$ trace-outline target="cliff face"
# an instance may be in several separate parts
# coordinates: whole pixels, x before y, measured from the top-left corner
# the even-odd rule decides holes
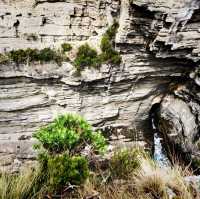
[[[101,37],[115,18],[119,23],[119,28],[116,37],[116,47],[122,57],[122,63],[117,66],[104,64],[99,70],[91,69],[86,69],[79,78],[74,75],[74,68],[71,63],[64,62],[61,67],[54,62],[43,64],[1,64],[0,69],[0,152],[3,160],[1,166],[6,166],[13,171],[20,166],[23,161],[27,162],[35,156],[32,150],[32,133],[42,125],[51,121],[58,113],[73,112],[79,113],[87,118],[95,127],[109,130],[111,134],[124,135],[131,135],[131,138],[143,144],[152,144],[152,136],[149,119],[149,114],[154,103],[160,103],[164,96],[177,89],[177,84],[184,85],[186,80],[192,82],[188,88],[195,84],[194,78],[198,83],[198,78],[195,72],[188,76],[198,66],[200,45],[200,4],[198,0],[157,1],[153,0],[135,0],[131,1],[125,0],[118,1],[102,0],[95,1],[69,0],[32,0],[24,1],[20,0],[10,1],[6,0],[0,2],[0,52],[5,52],[13,49],[36,48],[40,49],[46,47],[57,48],[64,42],[70,42],[75,49],[81,44],[87,42],[98,49]],[[183,125],[195,125],[188,132],[198,134],[199,122],[196,118],[196,112],[190,109],[190,103],[184,99],[179,99],[187,108],[191,122]],[[198,87],[196,85],[195,98],[198,98]],[[188,118],[178,118],[184,122]],[[164,111],[168,109],[162,105]],[[177,105],[172,110],[177,109]],[[73,53],[69,56],[74,57]]]

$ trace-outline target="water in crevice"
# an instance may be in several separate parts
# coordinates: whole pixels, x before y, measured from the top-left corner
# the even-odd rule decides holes
[[[159,135],[159,132],[157,130],[156,125],[155,127],[154,117],[150,118],[152,119],[152,126],[154,133],[154,150],[153,157],[156,162],[157,162],[160,167],[165,167],[170,165],[170,162],[164,149],[162,145],[162,139]]]

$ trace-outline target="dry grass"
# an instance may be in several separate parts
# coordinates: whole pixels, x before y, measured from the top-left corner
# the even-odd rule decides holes
[[[188,172],[187,170],[183,170],[180,166],[175,166],[172,168],[169,167],[163,168],[158,167],[152,160],[148,159],[143,159],[141,162],[141,168],[138,173],[137,171],[133,180],[134,180],[135,184],[135,187],[140,196],[144,198],[148,197],[154,199],[158,198],[167,199],[169,198],[169,193],[172,192],[177,198],[182,199],[191,199],[195,198],[192,193],[190,187],[186,182],[184,178]]]
[[[99,195],[101,199],[150,199],[170,199],[170,197],[173,199],[196,199],[200,198],[200,195],[198,195],[195,187],[191,185],[187,184],[184,178],[187,175],[193,175],[187,169],[183,170],[180,166],[161,168],[153,161],[147,156],[144,156],[143,153],[139,155],[140,159],[140,167],[135,169],[134,171],[131,170],[128,177],[118,179],[115,177],[109,176],[108,178],[109,173],[103,172],[99,175],[95,174],[88,180],[84,187],[78,190],[79,194],[78,198],[86,198],[97,199]],[[121,164],[118,168],[123,168]],[[101,178],[102,175],[105,178]],[[103,179],[109,179],[106,181]],[[120,177],[124,175],[120,175]]]
[[[6,173],[2,173],[0,179],[0,199],[25,199],[30,198],[28,199],[34,198],[36,198],[35,197],[37,193],[39,198],[39,194],[36,191],[40,176],[40,173],[38,169],[34,170],[29,168],[25,170],[18,175],[17,174],[13,175]]]

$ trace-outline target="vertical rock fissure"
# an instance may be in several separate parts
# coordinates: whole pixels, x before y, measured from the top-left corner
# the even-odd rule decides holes
[[[160,132],[159,131],[157,127],[157,113],[159,110],[160,104],[154,104],[151,109],[150,114],[150,118],[151,124],[153,135],[153,142],[154,140],[153,147],[153,157],[156,162],[157,162],[160,167],[165,167],[170,165],[171,164],[169,159],[168,158],[167,153],[164,146],[163,145],[163,139]]]

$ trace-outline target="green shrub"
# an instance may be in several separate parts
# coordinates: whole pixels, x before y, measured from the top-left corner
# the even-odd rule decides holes
[[[67,183],[76,184],[80,184],[85,181],[89,174],[88,162],[86,158],[81,155],[81,153],[86,146],[90,145],[92,152],[96,153],[100,153],[105,151],[106,147],[106,141],[100,132],[94,132],[91,126],[88,122],[78,115],[67,114],[65,115],[61,115],[48,125],[39,129],[40,130],[33,135],[39,141],[39,145],[36,146],[36,149],[39,150],[39,160],[41,167],[42,172],[43,170],[43,175],[47,176],[46,181],[50,192],[58,191],[62,189]]]
[[[38,55],[38,57],[39,61],[46,62],[53,60],[54,60],[54,59],[57,55],[55,51],[49,48],[45,48],[41,50],[40,51]]]
[[[116,51],[113,46],[114,46],[114,42],[115,36],[117,32],[117,30],[119,26],[117,22],[115,21],[112,26],[111,25],[103,36],[102,38],[100,47],[102,51],[102,54],[100,55],[101,59],[102,62],[106,62],[114,64],[120,64],[121,62],[121,57],[119,53],[119,52]]]
[[[28,61],[29,62],[36,61],[40,60],[39,55],[40,55],[40,51],[36,49],[34,49],[28,48],[24,50],[22,49],[10,51],[8,54],[9,58],[16,63],[24,63]]]
[[[108,63],[106,62],[110,63],[115,64],[120,64],[121,62],[121,57],[119,53],[119,52],[116,51],[112,49],[111,49],[108,51],[104,52],[100,54],[100,59],[102,62],[103,63]]]
[[[23,62],[27,61],[27,55],[25,50],[21,49],[17,50],[14,50],[10,51],[9,56],[11,59],[13,61],[18,64],[21,63],[25,63]]]
[[[35,135],[34,133],[34,137],[38,139],[44,149],[51,153],[61,153],[67,151],[72,154],[79,152],[88,144],[92,145],[94,149],[101,152],[105,150],[106,146],[106,142],[104,137],[102,136],[100,132],[93,132],[91,125],[90,126],[88,122],[78,115],[66,114],[67,115],[62,115],[57,118],[50,124],[46,126],[41,128]]]
[[[107,34],[110,39],[114,39],[116,35],[117,31],[119,27],[119,23],[115,20],[111,26],[110,26],[106,32],[106,36]]]
[[[137,149],[124,149],[116,152],[115,153],[110,162],[110,166],[111,176],[113,177],[125,179],[129,177],[131,177],[131,175],[134,171],[140,167],[140,158],[142,153],[141,150]]]
[[[109,52],[110,49],[112,49],[112,44],[108,35],[106,33],[102,38],[100,47],[103,53],[104,52]]]
[[[91,48],[88,44],[83,44],[85,45],[80,46],[78,50],[78,52],[74,61],[74,64],[77,70],[80,71],[84,69],[86,67],[96,67],[100,65],[100,61],[96,50]]]
[[[61,45],[63,52],[67,52],[72,50],[72,48],[71,44],[67,43],[64,43]]]
[[[60,54],[56,51],[52,49],[48,48],[45,48],[41,50],[34,49],[28,48],[23,50],[24,49],[14,50],[10,51],[8,54],[9,59],[13,61],[18,64],[27,62],[29,63],[35,61],[41,61],[42,63],[45,62],[54,61],[58,64],[60,65],[64,59],[61,54]]]
[[[117,22],[114,22],[112,26],[111,25],[103,36],[101,42],[100,49],[101,47],[102,53],[99,55],[98,55],[96,50],[91,48],[88,44],[85,44],[79,47],[78,52],[74,61],[74,64],[77,70],[77,73],[80,74],[80,70],[81,71],[86,67],[97,67],[104,63],[120,64],[121,60],[121,56],[120,55],[113,47],[114,43],[114,39],[117,32],[117,30],[119,26]]]
[[[110,58],[110,62],[113,64],[117,64],[116,65],[121,63],[121,57],[119,52],[115,51],[111,51],[112,53]]]
[[[25,63],[27,62],[28,63],[36,61],[45,62],[54,61],[59,65],[61,65],[64,60],[68,61],[68,58],[63,55],[58,51],[54,50],[55,49],[45,48],[40,50],[36,49],[27,48],[27,49],[12,50],[4,55],[0,54],[0,63],[3,63],[4,60],[5,63],[5,57],[7,62],[10,60],[18,64]],[[1,61],[2,59],[3,61]]]
[[[49,175],[48,180],[48,184],[50,187],[51,191],[54,191],[62,189],[63,185],[65,185],[68,183],[74,184],[78,185],[83,183],[87,178],[89,175],[88,162],[85,157],[77,156],[70,157],[68,154],[63,154],[59,155],[51,156],[48,159],[48,173]]]

